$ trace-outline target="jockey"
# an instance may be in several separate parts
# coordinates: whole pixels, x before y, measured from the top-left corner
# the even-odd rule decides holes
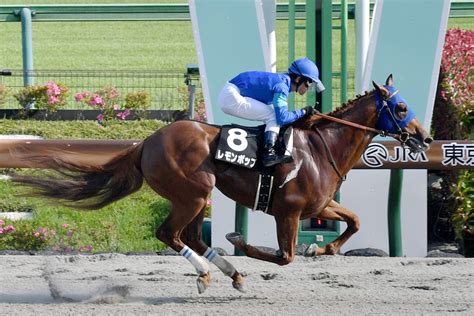
[[[301,58],[293,62],[286,73],[276,73],[255,71],[243,72],[227,82],[220,93],[218,102],[222,110],[227,114],[250,120],[261,121],[266,124],[263,163],[266,168],[279,163],[284,158],[277,155],[274,148],[278,135],[281,126],[289,124],[308,114],[313,114],[315,109],[311,106],[289,112],[287,100],[290,92],[297,92],[303,96],[313,85],[316,92],[322,92],[325,88],[319,78],[319,72],[317,67],[309,58]]]

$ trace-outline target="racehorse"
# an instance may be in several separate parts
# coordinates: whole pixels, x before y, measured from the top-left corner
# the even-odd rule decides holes
[[[13,175],[10,180],[34,188],[37,195],[63,200],[76,208],[99,209],[140,189],[144,178],[152,189],[171,202],[171,210],[168,216],[156,231],[156,237],[190,261],[198,273],[197,285],[199,293],[204,292],[211,280],[208,261],[214,263],[221,271],[232,279],[234,288],[243,291],[244,279],[234,266],[201,241],[201,231],[206,203],[212,189],[216,187],[227,196],[242,205],[251,208],[254,204],[257,187],[258,171],[228,164],[214,159],[221,127],[184,119],[173,123],[157,131],[137,145],[118,154],[104,165],[91,165],[63,160],[59,154],[52,157],[43,153],[30,158],[59,172],[63,177],[48,178]],[[294,259],[299,220],[316,217],[324,220],[345,221],[348,227],[338,238],[324,247],[307,249],[306,255],[336,254],[344,243],[359,229],[359,220],[356,214],[338,204],[333,198],[344,178],[358,160],[376,134],[390,135],[415,152],[427,150],[432,139],[423,128],[411,109],[393,86],[391,74],[384,86],[373,83],[375,89],[360,96],[328,115],[317,113],[294,122],[294,134],[293,161],[275,166],[272,200],[267,213],[275,217],[279,248],[276,254],[263,251],[246,243],[239,233],[227,234],[227,239],[247,256],[285,266]]]

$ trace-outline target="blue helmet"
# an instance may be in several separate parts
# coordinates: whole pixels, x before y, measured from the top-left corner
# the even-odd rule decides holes
[[[319,71],[317,67],[314,62],[309,59],[307,57],[295,60],[290,66],[288,70],[289,73],[294,75],[301,76],[315,83],[315,87],[317,92],[321,92],[325,90],[325,88],[319,78]]]

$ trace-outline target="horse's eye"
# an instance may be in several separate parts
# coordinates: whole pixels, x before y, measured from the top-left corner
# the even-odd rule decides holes
[[[399,104],[398,102],[395,113],[396,115],[399,120],[403,120],[406,116],[408,111],[407,105],[404,103],[400,102]]]

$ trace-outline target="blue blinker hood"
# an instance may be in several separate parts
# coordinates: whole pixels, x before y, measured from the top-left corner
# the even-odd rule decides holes
[[[392,118],[386,107],[384,107],[384,101],[381,96],[377,91],[375,92],[376,102],[376,109],[378,116],[376,128],[390,133],[394,133],[401,132],[400,130],[406,127],[415,117],[415,113],[408,105],[404,98],[398,93],[396,88],[388,85],[384,85],[384,88],[388,90],[392,96],[389,99],[385,101],[391,113],[392,113],[393,119]],[[396,114],[395,110],[398,103],[403,103],[407,105],[407,114],[404,119],[399,119]]]

